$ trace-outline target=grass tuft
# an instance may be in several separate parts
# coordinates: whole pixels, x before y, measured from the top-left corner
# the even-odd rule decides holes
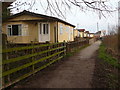
[[[119,69],[120,69],[120,64],[119,64],[117,59],[113,58],[111,55],[107,54],[105,50],[105,46],[102,44],[101,43],[99,50],[99,58],[103,60],[113,66]]]

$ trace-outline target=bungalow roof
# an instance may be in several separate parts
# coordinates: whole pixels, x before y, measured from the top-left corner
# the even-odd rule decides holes
[[[87,33],[89,33],[89,31],[84,32]]]
[[[40,17],[41,19],[41,17],[46,19],[50,21],[52,20],[53,21],[58,21],[71,26],[74,27],[76,26],[74,25],[73,25],[65,21],[55,17],[45,15],[41,14],[39,14],[31,12],[24,10],[24,11],[13,15],[7,18],[4,22],[8,20],[9,19],[10,19],[23,15],[28,15],[36,17]],[[29,21],[28,19],[27,21]],[[35,21],[35,20],[34,19],[34,21]],[[36,21],[37,21],[37,20],[36,19]]]
[[[77,29],[81,32],[84,32],[86,30],[84,29]]]

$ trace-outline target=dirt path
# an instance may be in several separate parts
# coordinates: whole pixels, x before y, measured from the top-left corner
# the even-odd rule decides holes
[[[42,71],[41,71],[27,79],[26,80],[23,84],[23,82],[15,87],[29,88],[91,88],[92,77],[93,75],[95,64],[95,59],[94,55],[96,51],[96,49],[97,51],[101,42],[99,41],[97,41],[97,42],[86,48],[81,51],[73,56],[57,63],[46,69]]]

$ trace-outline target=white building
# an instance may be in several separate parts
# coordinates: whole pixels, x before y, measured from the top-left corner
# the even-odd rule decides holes
[[[100,37],[102,37],[106,35],[107,33],[107,31],[105,30],[101,30],[101,34]]]

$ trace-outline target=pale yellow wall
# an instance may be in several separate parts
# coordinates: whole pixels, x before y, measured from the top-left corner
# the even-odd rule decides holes
[[[28,27],[30,39],[30,41],[38,41],[39,43],[38,34],[38,22],[28,22],[29,27]]]
[[[23,27],[27,25],[29,27],[26,28],[27,30],[27,35],[22,36],[24,35],[18,36],[8,36],[8,41],[15,43],[30,43],[32,41],[38,41],[38,26],[36,21],[36,23],[34,22],[5,22],[7,23],[3,23],[2,28],[3,33],[7,34],[7,25],[13,25],[18,24],[22,24],[22,30],[25,29],[25,28]]]
[[[82,37],[84,37],[84,32],[80,32],[80,37],[84,38]]]
[[[54,31],[54,27],[56,27],[56,34],[57,32],[57,22],[51,22],[50,25],[50,41],[51,43],[55,43],[55,36],[57,40],[57,34],[55,35]]]
[[[30,42],[29,39],[30,41],[29,36],[11,36],[13,37],[8,36],[8,41],[14,43],[29,43]]]
[[[87,33],[84,33],[84,37],[87,37]]]
[[[74,32],[74,39],[76,37],[80,37],[80,32],[79,31],[75,29]]]
[[[74,30],[74,38],[78,36],[78,34],[77,30]]]
[[[89,34],[88,33],[84,33],[84,37],[89,37]]]
[[[90,34],[90,37],[94,37],[94,34]]]
[[[65,39],[66,43],[68,41],[74,41],[73,28],[72,26],[66,25],[64,23],[58,22],[58,40],[59,42],[63,42]],[[64,26],[63,27],[63,31],[61,35],[60,33],[60,25]],[[69,27],[69,31],[67,28],[65,27]],[[70,34],[70,38],[69,36]]]

